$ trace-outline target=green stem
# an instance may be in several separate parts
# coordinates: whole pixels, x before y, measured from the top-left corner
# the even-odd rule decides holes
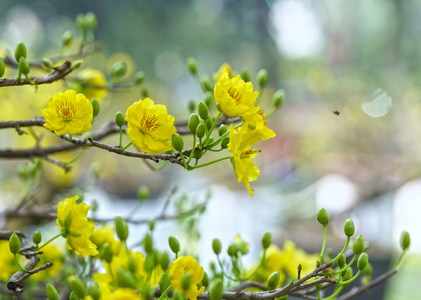
[[[199,165],[193,166],[189,166],[190,170],[191,170],[203,167],[210,165],[211,165],[220,161],[225,160],[231,158],[231,154],[230,156],[226,156],[215,160],[210,162]]]
[[[123,135],[122,131],[122,127],[120,127],[120,136],[119,145],[121,148],[122,144],[122,135]]]
[[[33,137],[35,141],[37,141],[37,137],[32,127],[28,127],[28,131],[29,131],[31,136]]]
[[[76,157],[68,162],[64,163],[65,165],[69,165],[75,162],[81,158],[83,154],[86,149],[86,148],[84,145],[81,150]]]
[[[64,232],[60,232],[60,233],[53,237],[41,246],[35,249],[34,250],[34,251],[38,251],[40,250],[56,239],[64,234],[62,233]]]
[[[342,286],[346,285],[350,283],[356,279],[359,275],[361,273],[361,269],[360,271],[359,269],[355,276],[350,279],[349,280],[338,283],[337,284],[337,285]]]
[[[321,253],[319,258],[317,262],[317,266],[320,266],[322,264],[323,260],[324,253],[326,244],[327,234],[326,229],[326,225],[323,225],[323,234],[324,232],[323,239],[323,243]]]
[[[337,261],[340,257],[346,250],[348,247],[350,241],[350,237],[348,235],[346,243],[342,251],[338,254],[334,260],[332,260],[332,263],[336,263]]]
[[[26,269],[22,267],[18,261],[16,253],[14,255],[15,264],[16,263],[18,267],[21,271],[26,273],[27,271]]]
[[[320,288],[316,286],[317,292],[317,300],[321,300],[320,289]]]
[[[202,84],[198,75],[196,74],[198,73],[194,74],[193,73],[193,77],[196,82],[201,89],[202,89],[203,93],[206,93],[206,89],[203,84]]]
[[[179,151],[180,156],[183,162],[185,169],[189,171],[191,170],[191,168],[186,161],[183,153],[181,152],[183,151]]]
[[[348,264],[343,268],[338,271],[337,271],[333,273],[329,273],[332,275],[340,274],[352,265],[352,264],[355,260],[357,256],[355,253],[352,259],[349,264]]]
[[[238,280],[230,276],[225,272],[221,261],[220,260],[219,255],[217,255],[217,257],[218,263],[221,269],[221,271],[223,275],[224,276],[230,280],[235,281],[236,281]]]
[[[229,129],[228,131],[218,138],[218,139],[208,146],[208,148],[211,148],[217,145],[224,139],[229,135]],[[245,123],[241,122],[243,123],[237,124],[235,127],[234,125],[234,129],[236,129],[242,126]]]
[[[118,290],[119,287],[116,280],[115,279],[114,275],[112,271],[112,268],[111,263],[108,263],[109,267],[110,274],[112,278],[113,283]]]
[[[263,252],[263,254],[258,265],[254,271],[253,269],[253,272],[243,278],[246,282],[248,280],[258,272],[263,265],[266,258],[266,249],[264,249]]]
[[[187,163],[188,164],[190,163],[193,157],[195,151],[196,143],[196,134],[193,134],[193,143],[192,150],[191,152],[188,160]]]
[[[171,285],[167,287],[168,288],[164,290],[161,295],[158,299],[158,300],[162,300],[163,298],[167,298],[167,294],[170,289],[171,289]]]
[[[212,133],[215,128],[218,121],[222,114],[222,112],[219,112],[212,125],[212,126],[208,132],[208,133],[204,141],[203,142],[205,145],[206,143],[210,137]]]
[[[402,264],[407,251],[405,251],[407,250],[403,251],[401,255],[395,268],[396,271],[398,271]]]
[[[67,135],[69,136],[69,141],[72,142],[73,141],[72,136],[71,134]]]
[[[323,300],[330,300],[336,298],[341,291],[342,291],[343,287],[344,286],[341,286],[335,290],[333,294],[326,298],[323,298]]]
[[[132,142],[130,142],[122,148],[119,149],[120,152],[125,150],[132,145]]]
[[[244,280],[243,275],[243,269],[242,260],[241,251],[237,251],[237,259],[239,262],[239,276],[240,280]]]
[[[91,125],[93,125],[94,122],[96,117],[93,117],[91,121]]]

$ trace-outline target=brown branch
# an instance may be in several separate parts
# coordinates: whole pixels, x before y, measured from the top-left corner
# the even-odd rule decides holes
[[[267,291],[267,286],[259,282],[251,281],[246,281],[248,282],[244,282],[237,286],[227,291],[232,292],[238,292],[248,288],[257,288],[264,291]]]
[[[34,85],[38,85],[43,84],[52,83],[59,80],[64,78],[67,75],[72,72],[71,65],[70,61],[66,61],[60,66],[55,68],[53,72],[44,76],[37,76],[31,77],[32,83]],[[7,79],[0,79],[0,87],[12,86],[16,86],[31,85],[31,84],[25,77],[19,82],[17,78],[13,78]]]

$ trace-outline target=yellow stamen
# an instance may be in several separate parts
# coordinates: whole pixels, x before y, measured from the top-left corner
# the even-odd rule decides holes
[[[140,124],[142,128],[143,129],[150,132],[153,132],[159,128],[161,124],[157,122],[158,120],[159,119],[155,116],[157,115],[147,115],[145,114],[142,118],[140,122]]]
[[[76,116],[76,109],[74,106],[74,104],[68,101],[63,101],[56,107],[56,111],[58,116],[66,121],[70,120],[74,117]]]

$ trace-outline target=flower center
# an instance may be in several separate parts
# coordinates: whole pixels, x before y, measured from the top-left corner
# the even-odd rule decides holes
[[[66,121],[68,121],[72,119],[72,118],[76,116],[76,109],[73,103],[72,103],[68,101],[62,101],[56,108],[57,115],[62,119]]]
[[[157,115],[147,115],[145,114],[140,121],[140,125],[142,128],[143,129],[149,132],[153,132],[159,128],[161,124],[157,122],[158,120],[159,119],[155,116]]]
[[[258,113],[262,118],[264,122],[264,125],[267,125],[268,123],[268,121],[266,121],[265,116],[267,115],[265,115],[263,110],[259,110]]]
[[[239,105],[241,103],[242,95],[238,92],[237,92],[236,88],[230,87],[228,91],[227,91],[230,96],[235,102],[236,105]]]

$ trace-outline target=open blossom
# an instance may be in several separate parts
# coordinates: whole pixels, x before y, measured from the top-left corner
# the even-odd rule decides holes
[[[199,290],[196,285],[201,282],[204,276],[204,271],[202,266],[199,266],[199,262],[193,258],[189,256],[185,257],[181,256],[174,261],[171,265],[169,271],[170,278],[170,283],[173,289],[178,291],[184,294],[188,299],[195,300],[199,294],[200,294],[204,291],[205,287],[203,285]],[[183,289],[182,282],[183,278],[186,273],[190,274],[191,278],[189,289],[185,290]]]
[[[167,151],[172,150],[171,140],[172,136],[176,131],[174,124],[174,117],[168,114],[166,106],[162,105],[155,105],[153,100],[147,98],[142,101],[137,101],[128,108],[126,114],[126,120],[128,124],[127,134],[134,146],[140,150],[152,155]]]
[[[105,75],[101,71],[90,68],[86,68],[78,73],[77,77],[82,84],[77,86],[78,91],[82,93],[89,99],[95,98],[100,101],[107,93],[106,89],[100,87],[105,87],[107,83]]]
[[[94,223],[87,221],[87,215],[90,208],[86,203],[75,204],[79,196],[75,196],[71,198],[66,198],[57,204],[57,224],[59,228],[64,230],[66,235],[66,244],[69,249],[73,249],[76,253],[85,257],[88,255],[98,255],[97,246],[90,241],[90,237],[94,230]]]
[[[220,106],[222,111],[227,115],[232,117],[245,115],[257,112],[260,108],[253,106],[258,95],[258,91],[253,91],[253,86],[251,82],[244,82],[239,75],[236,77],[231,79],[228,74],[228,70],[224,69],[217,82],[214,89],[214,94],[215,100]]]
[[[46,122],[43,126],[59,135],[63,135],[64,133],[71,134],[78,134],[91,130],[91,122],[93,115],[93,109],[89,100],[82,94],[76,94],[76,91],[68,90],[64,93],[58,92],[48,100],[47,108],[42,110],[41,113]]]

